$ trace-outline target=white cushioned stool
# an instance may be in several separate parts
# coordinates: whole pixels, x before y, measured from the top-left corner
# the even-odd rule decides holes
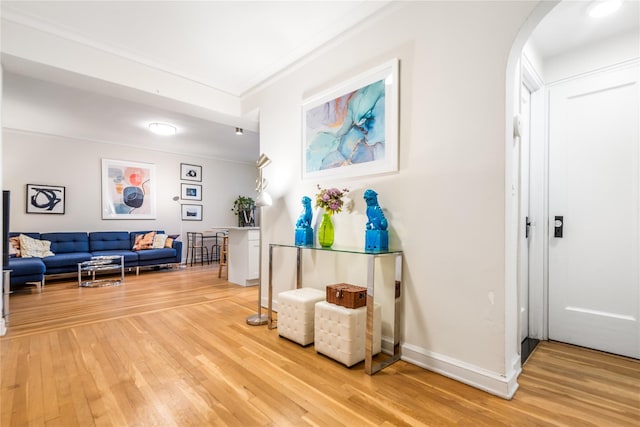
[[[347,308],[323,301],[317,303],[315,309],[315,350],[340,362],[349,367],[365,359],[366,317],[366,306],[355,309]],[[381,308],[379,304],[374,304],[373,337],[373,354],[378,354],[381,350]]]
[[[282,292],[278,294],[278,308],[277,327],[279,335],[303,345],[308,345],[314,341],[314,309],[316,303],[325,299],[326,295],[325,291],[312,288],[302,288]]]

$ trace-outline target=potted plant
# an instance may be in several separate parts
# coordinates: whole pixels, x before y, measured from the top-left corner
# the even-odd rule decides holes
[[[241,227],[255,226],[255,201],[251,197],[239,196],[233,203],[233,208],[231,209],[238,217],[238,226]]]

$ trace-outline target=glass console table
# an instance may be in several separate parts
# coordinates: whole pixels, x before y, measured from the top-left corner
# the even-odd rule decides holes
[[[85,262],[78,263],[78,287],[84,287],[118,286],[124,279],[124,256],[96,256]],[[120,280],[114,279],[96,279],[96,272],[119,271],[120,275]],[[91,280],[82,281],[82,273],[86,273],[91,275]]]
[[[341,248],[337,247],[327,248],[312,246],[298,246],[290,244],[269,244],[269,268],[268,291],[268,329],[274,329],[277,325],[273,318],[273,301],[272,264],[274,248],[292,248],[296,250],[297,259],[296,266],[296,288],[302,288],[302,251],[315,251],[328,252],[337,255],[346,253],[367,256],[367,285],[365,363],[365,373],[371,375],[400,359],[400,322],[399,324],[403,252],[398,250],[379,251],[371,252],[361,249]],[[373,363],[373,308],[375,287],[374,276],[375,259],[382,257],[395,257],[395,297],[393,307],[393,354],[382,362]]]

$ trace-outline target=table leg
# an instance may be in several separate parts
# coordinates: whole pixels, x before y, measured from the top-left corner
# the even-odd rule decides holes
[[[272,309],[273,301],[273,286],[272,282],[273,270],[272,266],[273,250],[273,246],[269,246],[269,263],[268,286],[268,317],[267,321],[268,325],[268,329],[274,329],[275,327],[273,324],[273,313]]]
[[[373,368],[373,324],[374,302],[374,276],[375,256],[368,256],[367,275],[367,290],[366,313],[366,324],[365,347],[365,373],[371,375],[374,373]]]
[[[299,248],[296,248],[297,253],[296,276],[296,289],[300,289],[302,286],[302,259],[301,248],[297,247]]]
[[[365,374],[372,375],[395,362],[400,360],[400,303],[402,279],[402,254],[396,254],[395,258],[394,303],[393,307],[394,311],[393,316],[394,321],[393,328],[393,355],[385,360],[381,362],[374,364],[372,359],[373,341],[373,325],[374,283],[374,268],[376,256],[370,256],[368,261],[367,286],[367,307],[366,330],[365,355]]]

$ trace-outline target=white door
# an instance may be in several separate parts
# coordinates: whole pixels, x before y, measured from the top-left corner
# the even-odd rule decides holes
[[[520,138],[520,210],[519,253],[518,273],[519,277],[520,332],[520,338],[522,342],[528,337],[529,327],[529,241],[529,221],[530,189],[529,185],[530,167],[530,131],[529,133],[531,118],[531,91],[522,83],[521,88],[520,115],[521,119]]]
[[[639,244],[640,240],[639,181],[639,136],[640,120],[638,75],[640,67],[636,64],[625,68],[604,72],[563,83],[550,88],[549,96],[549,339],[561,341],[640,359],[640,337]],[[556,237],[556,216],[563,217],[562,237]]]

